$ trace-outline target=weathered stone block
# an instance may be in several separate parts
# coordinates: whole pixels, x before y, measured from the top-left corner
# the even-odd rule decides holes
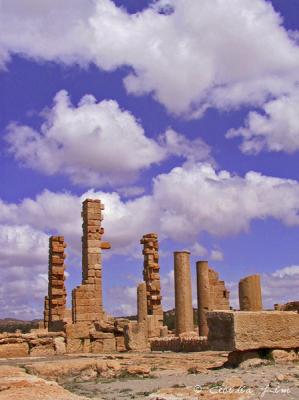
[[[147,338],[147,328],[146,323],[139,323],[135,321],[131,321],[129,324],[124,327],[124,337],[125,345],[128,350],[134,350],[141,351],[145,350],[149,348],[149,346]]]
[[[89,335],[90,327],[88,324],[84,323],[77,323],[73,324],[68,324],[66,327],[66,332],[67,338],[77,339],[84,338],[89,338]]]
[[[236,312],[228,311],[207,312],[207,317],[209,330],[208,341],[211,350],[239,351],[267,348],[274,348],[286,349],[299,348],[299,314],[293,312],[277,311],[246,312],[242,311]]]
[[[24,343],[5,344],[1,344],[0,347],[0,358],[4,358],[23,357],[27,357],[29,354],[29,347],[28,343],[22,342]]]
[[[116,349],[119,353],[120,352],[126,351],[125,340],[124,341],[124,336],[118,336],[114,339],[116,339]]]
[[[83,351],[83,340],[79,339],[75,339],[67,338],[67,342],[66,347],[67,353],[82,353]]]
[[[103,352],[112,352],[116,351],[116,343],[115,336],[114,338],[104,339],[103,342]]]
[[[61,355],[66,353],[66,345],[65,338],[63,337],[57,337],[53,339],[55,350],[56,354]]]
[[[33,347],[30,351],[30,356],[34,357],[47,356],[51,356],[55,355],[55,351],[53,343],[52,345],[45,345],[37,346]]]

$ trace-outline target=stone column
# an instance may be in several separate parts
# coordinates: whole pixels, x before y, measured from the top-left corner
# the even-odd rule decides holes
[[[82,284],[73,290],[72,297],[73,323],[80,322],[91,323],[95,321],[99,321],[103,319],[104,315],[102,299],[102,267],[101,250],[111,248],[110,243],[101,241],[104,230],[101,226],[101,222],[103,218],[102,210],[104,210],[104,205],[98,200],[86,199],[83,203],[82,212],[83,222],[82,226],[83,230],[82,245]]]
[[[257,273],[256,275],[252,275],[244,278],[240,280],[239,285],[239,295],[240,311],[261,311],[263,307],[262,306],[262,297],[261,288],[260,277]]]
[[[175,292],[175,313],[176,331],[176,335],[187,332],[190,332],[194,330],[193,316],[192,297],[191,277],[190,264],[190,251],[181,251],[179,252],[174,252],[174,270]]]
[[[162,298],[161,294],[160,275],[159,256],[158,249],[159,251],[158,235],[155,233],[148,233],[143,236],[140,242],[143,246],[144,263],[143,276],[144,280],[146,284],[147,308],[147,315],[156,315],[163,322],[163,311],[161,303]]]
[[[209,267],[207,261],[199,261],[196,263],[197,279],[197,291],[198,313],[198,320],[199,336],[208,336],[208,328],[206,311],[209,311],[211,307],[210,302],[210,296],[209,273]]]
[[[137,312],[138,322],[140,323],[146,321],[147,317],[147,301],[146,284],[147,283],[143,282],[139,284],[137,288]]]
[[[64,318],[66,301],[65,274],[65,266],[64,261],[66,256],[64,252],[66,246],[63,236],[51,236],[49,242],[49,251],[48,292],[48,297],[45,301],[45,306],[48,306],[48,329],[51,331],[63,330],[64,326]]]

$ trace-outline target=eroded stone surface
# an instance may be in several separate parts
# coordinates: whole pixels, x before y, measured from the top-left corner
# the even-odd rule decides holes
[[[18,399],[23,400],[77,400],[87,400],[87,398],[72,393],[60,386],[55,382],[51,381],[47,381],[43,379],[27,373],[23,370],[21,368],[1,365],[0,368],[0,400],[14,400]]]
[[[207,314],[209,329],[208,344],[212,350],[240,351],[267,348],[274,348],[288,349],[299,348],[299,314],[292,312],[267,311],[257,312],[236,312],[229,311],[225,312],[210,312]]]

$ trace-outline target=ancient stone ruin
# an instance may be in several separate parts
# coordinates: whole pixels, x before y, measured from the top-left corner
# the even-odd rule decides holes
[[[143,276],[146,287],[147,310],[147,314],[156,316],[159,320],[163,321],[163,312],[161,302],[162,298],[161,294],[159,258],[159,252],[158,235],[154,233],[150,233],[143,236],[140,242],[143,246],[144,263]]]
[[[44,327],[29,334],[6,334],[0,337],[0,357],[35,355],[52,355],[70,353],[95,353],[118,352],[131,350],[144,351],[152,350],[182,352],[213,350],[230,351],[231,359],[259,349],[299,349],[299,325],[298,302],[293,302],[282,305],[275,305],[276,311],[263,311],[260,275],[254,275],[241,279],[239,285],[240,311],[233,311],[230,306],[229,299],[230,294],[223,281],[219,279],[218,273],[209,266],[208,261],[197,261],[196,268],[198,330],[194,323],[194,312],[192,302],[192,278],[189,251],[174,251],[175,326],[175,330],[171,331],[163,322],[162,296],[160,275],[158,235],[154,232],[143,235],[140,242],[143,246],[142,251],[144,258],[142,275],[144,280],[137,286],[137,320],[109,317],[104,309],[102,291],[102,251],[111,247],[109,243],[101,241],[105,231],[102,226],[104,205],[99,200],[85,199],[82,208],[83,227],[82,246],[82,282],[72,292],[72,310],[66,308],[65,268],[66,244],[63,236],[52,236],[49,241],[48,294],[45,298],[44,311]]]
[[[297,311],[299,314],[299,301],[295,301],[293,302],[289,302],[285,304],[276,304],[274,305],[274,309],[278,311]]]
[[[64,241],[64,236],[52,236],[49,240],[49,256],[48,279],[48,294],[45,298],[44,325],[50,331],[60,331],[64,329],[64,319],[66,316],[66,299],[65,276],[65,266],[64,261],[66,257],[64,250],[67,246]]]
[[[224,281],[220,281],[219,278],[218,273],[208,266],[208,261],[199,261],[196,263],[197,279],[197,290],[198,310],[198,314],[199,336],[208,336],[207,311],[218,310],[230,310],[229,297],[229,291],[226,289]]]
[[[261,284],[260,280],[260,276],[256,274],[257,275],[252,275],[244,278],[240,280],[239,285],[239,293],[240,311],[260,311],[263,309],[262,302]]]
[[[101,240],[105,230],[101,226],[101,221],[103,220],[102,211],[104,207],[100,200],[94,200],[86,199],[83,203],[82,215],[83,219],[82,254],[82,284],[72,291],[72,318],[74,323],[81,322],[88,324],[102,320],[104,316],[102,293],[102,268],[101,249],[110,249],[110,244]]]
[[[194,331],[193,315],[192,296],[191,278],[190,261],[190,252],[186,251],[179,252],[174,252],[174,270],[175,292],[175,319],[176,335],[178,336],[182,333],[186,333]]]

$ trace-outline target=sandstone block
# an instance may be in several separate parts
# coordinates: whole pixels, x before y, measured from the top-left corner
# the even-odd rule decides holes
[[[29,347],[28,343],[24,342],[23,343],[5,344],[1,344],[0,347],[0,358],[4,358],[23,357],[27,357],[29,354]]]
[[[296,352],[293,350],[288,351],[279,349],[276,349],[271,351],[270,355],[275,362],[276,363],[282,363],[295,361],[299,358]]]
[[[145,323],[139,323],[135,321],[131,321],[129,324],[124,327],[124,339],[126,348],[129,350],[143,351],[148,349],[149,345],[147,339],[147,327]]]
[[[118,336],[114,339],[116,339],[116,351],[121,352],[122,352],[126,351],[125,340],[124,341],[124,336]]]
[[[67,338],[66,349],[67,353],[82,353],[83,351],[83,340],[79,339],[75,339]]]
[[[53,339],[54,345],[55,350],[56,354],[61,355],[66,353],[66,345],[65,338],[63,337],[57,337]]]
[[[66,332],[67,338],[78,339],[85,338],[89,338],[90,327],[88,324],[84,323],[76,323],[74,324],[68,324],[66,327]]]
[[[264,348],[275,349],[275,348],[286,349],[299,348],[299,314],[293,312],[277,311],[245,312],[218,311],[207,313],[207,317],[209,330],[208,341],[211,350],[223,350],[227,351],[244,350],[251,350]]]
[[[116,343],[115,336],[114,338],[106,339],[103,340],[103,352],[112,352],[116,351]]]
[[[55,349],[53,344],[51,345],[47,345],[37,346],[33,347],[30,351],[30,356],[34,357],[47,356],[51,356],[55,355]]]

